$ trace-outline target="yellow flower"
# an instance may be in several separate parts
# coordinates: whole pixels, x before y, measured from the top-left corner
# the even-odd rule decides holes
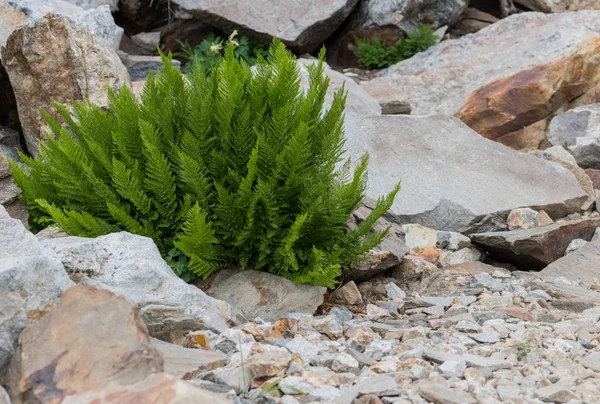
[[[231,42],[235,47],[239,46],[239,43],[238,42],[234,40],[230,40],[230,44]]]
[[[233,37],[234,38],[238,35],[238,31],[236,30],[234,30],[230,35],[228,39],[229,41],[233,41]]]
[[[217,44],[213,43],[210,47],[210,50],[216,53],[220,52],[221,48],[222,50],[222,46],[221,44]]]

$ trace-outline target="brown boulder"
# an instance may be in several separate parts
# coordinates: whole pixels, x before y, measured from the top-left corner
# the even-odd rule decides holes
[[[149,376],[145,379],[135,384],[124,386],[118,386],[108,389],[91,392],[76,396],[67,397],[62,404],[131,404],[135,403],[170,404],[196,403],[200,404],[204,403],[209,404],[233,404],[232,400],[227,398],[223,395],[201,389],[165,373],[158,373]]]
[[[88,31],[76,25],[70,19],[49,14],[29,26],[22,27],[13,32],[7,40],[6,47],[2,48],[2,60],[13,87],[18,107],[19,116],[28,150],[32,154],[37,155],[37,141],[45,137],[46,125],[38,109],[41,108],[55,114],[51,102],[57,102],[65,104],[86,99],[95,104],[105,106],[108,101],[107,86],[116,89],[129,84],[129,75],[116,53],[103,42],[97,39]]]
[[[61,298],[59,304],[39,321],[26,327],[19,337],[21,346],[14,355],[9,368],[7,377],[9,392],[14,403],[59,403],[67,396],[80,394],[99,389],[128,385],[140,382],[149,375],[163,370],[163,360],[157,349],[152,346],[146,327],[139,318],[134,309],[123,297],[118,297],[111,292],[98,290],[88,286],[78,285],[66,291]]]
[[[470,236],[473,243],[481,246],[494,258],[503,262],[510,262],[524,269],[540,269],[562,257],[571,240],[579,238],[589,241],[600,223],[598,219],[583,219],[561,223],[556,223],[548,226],[500,232],[477,233]]]

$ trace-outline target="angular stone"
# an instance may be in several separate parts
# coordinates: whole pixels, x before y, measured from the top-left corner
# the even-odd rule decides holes
[[[588,243],[579,249],[556,261],[549,265],[537,274],[540,277],[552,279],[561,277],[569,281],[591,283],[600,276],[600,269],[598,265],[600,261],[600,241],[596,240]],[[566,287],[569,285],[560,285]]]
[[[500,341],[500,334],[494,331],[489,331],[491,332],[484,332],[480,333],[468,334],[468,336],[478,342],[483,343],[493,344]]]
[[[540,217],[538,212],[532,209],[528,208],[521,208],[519,209],[513,209],[509,214],[507,219],[507,223],[510,230],[525,229],[539,227],[541,223]]]
[[[560,403],[566,403],[572,400],[579,400],[579,396],[572,391],[573,389],[569,386],[562,386],[559,381],[558,383],[537,389],[534,396],[545,402]]]
[[[422,250],[436,247],[437,241],[437,234],[436,230],[422,226],[418,224],[409,224],[401,226],[406,236],[405,237],[407,246],[413,254]]]
[[[132,82],[136,83],[135,85],[132,83],[133,90],[136,95],[141,95],[145,81],[150,73],[151,71],[153,74],[163,69],[163,63],[160,56],[151,56],[120,54],[120,59],[127,69]],[[179,69],[181,68],[181,64],[178,60],[172,59],[171,62],[175,67]],[[144,82],[139,84],[138,83],[140,81]]]
[[[406,293],[393,282],[389,282],[389,283],[385,285],[385,287],[387,294],[388,298],[393,299],[398,299],[402,300],[406,298]]]
[[[383,72],[375,79],[363,84],[364,88],[383,104],[398,101],[410,102],[413,114],[421,115],[436,113],[457,116],[483,136],[502,142],[507,135],[506,143],[510,145],[510,134],[546,118],[573,99],[593,89],[598,83],[597,71],[600,61],[596,57],[599,45],[595,38],[600,31],[600,11],[587,11],[548,15],[531,13],[516,14],[489,26],[474,34],[442,42],[426,52],[392,66]],[[503,54],[512,56],[502,64],[495,63]]]
[[[388,193],[398,181],[402,180],[402,193],[396,198],[389,215],[400,223],[417,223],[435,229],[461,232],[476,224],[487,215],[498,214],[506,215],[511,209],[527,206],[537,209],[543,209],[552,216],[563,217],[572,212],[576,212],[587,199],[587,194],[582,190],[573,174],[561,166],[531,156],[516,152],[482,138],[459,121],[448,116],[428,116],[424,117],[402,116],[360,116],[348,113],[345,122],[348,154],[354,161],[366,151],[370,154],[368,195],[375,197]],[[477,184],[477,192],[473,192],[473,184]]]
[[[386,250],[382,251],[378,251],[375,249],[365,253],[362,260],[348,266],[343,275],[346,281],[352,280],[356,282],[360,282],[368,280],[381,273],[400,264],[402,258],[391,252]]]
[[[142,32],[131,37],[131,39],[137,46],[143,55],[156,55],[160,44],[161,38],[161,32]]]
[[[562,257],[567,247],[572,240],[578,238],[590,241],[598,224],[598,220],[583,219],[536,228],[516,230],[505,232],[494,232],[474,234],[471,237],[473,242],[484,247],[491,256],[504,262],[510,262],[529,269],[540,269]]]
[[[424,273],[429,272],[437,272],[437,266],[427,261],[422,258],[412,255],[406,255],[398,266],[393,269],[393,277],[399,280],[403,280],[406,278],[412,278]]]
[[[517,307],[499,307],[494,309],[494,311],[505,314],[509,316],[514,318],[518,318],[527,321],[534,322],[535,320],[534,316],[525,308]]]
[[[81,27],[93,34],[95,38],[105,43],[109,48],[117,50],[119,46],[123,32],[123,28],[118,27],[113,19],[109,5],[99,5],[96,7],[91,7],[83,8],[72,1],[54,0],[4,0],[17,10],[23,12],[32,23],[50,13],[54,14],[57,16],[68,17]]]
[[[246,322],[259,317],[266,321],[275,321],[291,313],[306,313],[313,314],[323,301],[326,288],[322,287],[303,285],[296,285],[289,280],[269,273],[250,270],[241,271],[237,270],[223,270],[218,272],[206,293],[217,299],[227,301],[231,306],[233,318],[239,321]]]
[[[160,353],[164,360],[164,371],[169,374],[184,380],[189,380],[194,378],[204,371],[212,370],[225,364],[226,357],[222,352],[199,349],[191,349],[161,341],[153,338],[151,343]]]
[[[342,286],[331,293],[330,301],[333,303],[352,305],[362,304],[363,300],[361,294],[356,285],[354,281],[350,281]]]
[[[474,404],[478,402],[469,394],[461,391],[448,388],[441,385],[431,384],[421,384],[418,389],[420,396],[425,399],[437,404]]]
[[[66,397],[62,404],[90,404],[109,403],[113,404],[142,403],[170,404],[191,403],[231,404],[233,402],[223,394],[219,394],[196,387],[189,383],[178,379],[166,373],[158,373],[149,376],[145,379],[137,383],[126,386],[121,386],[117,385],[112,387],[83,394]]]
[[[463,264],[467,262],[480,261],[484,260],[485,254],[476,248],[465,248],[458,251],[450,252],[445,252],[440,256],[439,263],[442,267],[446,267]]]
[[[272,377],[284,374],[293,358],[291,354],[284,348],[280,349],[274,350],[265,350],[262,352],[253,353],[245,361],[244,365],[249,367],[252,371],[253,376],[257,378]]]
[[[529,8],[534,11],[539,11],[549,13],[557,13],[590,9],[591,10],[600,10],[600,3],[594,0],[515,0],[515,2]]]
[[[467,354],[462,356],[468,366],[476,369],[489,372],[501,369],[508,369],[514,367],[516,363],[506,360],[499,359],[488,357],[479,356],[477,355]]]
[[[460,250],[464,248],[468,248],[472,246],[471,241],[468,237],[456,232],[438,231],[437,234],[437,241],[436,245],[438,249],[439,248],[452,251],[456,251]]]
[[[17,340],[20,333],[28,324],[27,316],[23,307],[25,302],[17,293],[0,293],[0,378],[2,377],[11,359],[17,348]],[[0,403],[2,402],[0,393]]]
[[[146,328],[131,305],[122,297],[115,296],[112,292],[98,290],[89,286],[77,285],[63,294],[57,307],[37,322],[28,326],[19,337],[21,346],[12,360],[7,377],[11,397],[17,402],[34,400],[42,402],[60,402],[68,395],[76,395],[103,388],[110,383],[114,385],[129,385],[144,380],[148,375],[163,371],[163,360],[159,352],[152,346]]]
[[[70,3],[74,4],[86,10],[96,8],[104,5],[108,5],[113,12],[118,11],[118,0],[64,0]]]
[[[299,53],[310,52],[323,43],[326,38],[334,32],[356,6],[358,0],[320,0],[313,3],[307,8],[305,4],[286,0],[275,3],[268,0],[258,0],[253,2],[251,14],[243,7],[245,3],[238,0],[224,2],[220,0],[173,0],[174,4],[200,20],[216,27],[225,32],[231,32],[235,29],[239,29],[258,39],[269,41],[275,36]]]
[[[592,352],[587,355],[581,359],[580,364],[581,365],[598,373],[600,373],[600,352]]]
[[[566,255],[574,251],[575,251],[586,244],[587,244],[588,241],[581,239],[577,238],[579,239],[574,239],[570,242],[565,251],[564,255]]]
[[[568,152],[562,145],[556,145],[549,148],[542,151],[542,152],[562,161],[572,165],[577,165],[577,162],[573,156],[573,155]]]
[[[37,155],[37,141],[45,138],[46,125],[39,111],[40,107],[52,114],[57,115],[51,103],[69,104],[73,101],[80,101],[85,98],[95,105],[106,106],[108,102],[107,86],[116,90],[129,83],[129,77],[126,70],[113,50],[67,18],[49,15],[35,21],[34,25],[20,28],[11,35],[2,51],[2,61],[11,81],[18,107],[19,116],[28,150],[32,155]],[[60,75],[53,74],[59,67],[61,71]]]
[[[6,41],[11,33],[16,29],[25,25],[28,25],[28,21],[26,15],[21,12],[16,10],[9,5],[3,0],[0,0],[0,48],[5,45]]]
[[[151,335],[162,340],[171,340],[183,336],[187,331],[207,329],[221,331],[228,327],[226,323],[230,315],[227,303],[209,297],[200,289],[181,280],[163,260],[159,251],[152,239],[124,232],[119,232],[95,238],[68,237],[44,240],[40,243],[55,253],[75,282],[106,290],[125,297],[136,309],[148,327]]]

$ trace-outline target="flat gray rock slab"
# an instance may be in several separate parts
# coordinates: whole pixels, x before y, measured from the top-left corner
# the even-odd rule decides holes
[[[596,240],[588,243],[579,249],[555,261],[540,272],[538,276],[553,279],[559,277],[564,277],[571,281],[589,283],[594,281],[594,279],[600,277],[600,240]]]
[[[552,216],[559,217],[578,211],[587,196],[572,173],[560,165],[518,152],[483,138],[456,118],[445,116],[364,116],[347,113],[345,126],[347,156],[356,162],[365,151],[370,154],[368,188],[367,195],[374,198],[388,193],[398,181],[402,181],[402,188],[391,209],[394,220],[403,223],[418,223],[435,229],[462,232],[486,215],[495,214],[507,215],[510,210],[520,207],[531,207],[537,210],[543,209]]]
[[[243,271],[231,269],[219,271],[206,292],[210,296],[230,304],[234,321],[244,323],[258,317],[266,321],[275,321],[291,313],[308,313],[313,314],[323,302],[326,287],[303,285],[296,285],[288,279],[265,272],[250,270]]]
[[[308,0],[304,1],[284,0],[254,0],[250,3],[244,0],[173,0],[173,3],[199,19],[228,33],[237,28],[242,34],[247,33],[270,42],[273,37],[277,37],[298,51],[305,52],[313,50],[323,43],[325,39],[337,29],[357,4],[358,0]]]

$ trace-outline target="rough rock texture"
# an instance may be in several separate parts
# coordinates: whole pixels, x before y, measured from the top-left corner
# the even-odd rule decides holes
[[[432,25],[436,28],[445,25],[449,25],[455,22],[467,8],[468,4],[468,0],[369,0],[362,3],[361,8],[363,14],[362,29],[368,29],[395,26],[406,32],[411,32],[417,29],[424,24],[428,24]]]
[[[61,402],[65,396],[79,394],[113,385],[125,385],[137,383],[149,375],[163,370],[163,360],[160,354],[152,345],[145,326],[139,318],[134,309],[126,300],[111,293],[86,286],[78,285],[65,292],[56,308],[37,322],[29,326],[21,333],[19,340],[21,345],[11,362],[7,377],[10,395],[14,403]]]
[[[135,384],[124,386],[116,386],[112,388],[91,392],[75,396],[68,397],[61,403],[66,404],[124,404],[139,403],[168,404],[190,404],[194,403],[227,404],[234,404],[233,400],[228,398],[224,395],[201,389],[165,373],[156,373]]]
[[[152,336],[165,340],[169,340],[187,331],[202,329],[222,330],[226,328],[226,322],[229,316],[229,309],[226,303],[209,297],[199,289],[182,281],[164,261],[153,241],[148,238],[124,232],[120,232],[92,239],[76,237],[55,238],[41,241],[42,245],[55,253],[59,258],[72,279],[77,283],[87,285],[106,290],[125,297],[136,309],[147,326]]]
[[[68,277],[60,261],[46,252],[34,235],[28,232],[20,221],[9,217],[4,208],[0,206],[0,294],[14,292],[25,299],[24,309],[29,320],[36,320],[53,307],[62,293],[74,284]]]
[[[108,5],[113,12],[118,10],[118,6],[119,0],[64,0],[70,3],[74,4],[86,10],[96,8],[104,5]]]
[[[600,267],[598,263],[600,262],[600,241],[596,240],[588,243],[577,250],[557,260],[539,272],[540,276],[549,278],[562,277],[575,282],[594,282],[600,275]]]
[[[164,371],[169,374],[181,379],[187,380],[195,378],[200,372],[211,370],[224,365],[226,357],[223,353],[207,351],[202,349],[191,349],[161,341],[157,339],[152,339],[152,344],[160,353],[164,360]]]
[[[504,262],[512,262],[526,269],[540,269],[562,257],[572,240],[577,239],[591,240],[596,228],[600,225],[600,220],[583,219],[560,224],[556,223],[548,226],[526,229],[515,230],[504,232],[493,232],[474,234],[470,236],[473,243],[483,246],[492,256]]]
[[[326,63],[324,74],[329,77],[330,81],[327,93],[325,99],[324,109],[329,109],[333,100],[334,93],[343,87],[348,93],[346,107],[345,111],[363,115],[381,115],[381,108],[376,100],[362,88],[353,80],[343,74],[332,69]],[[316,63],[316,60],[300,58],[298,62],[300,68],[301,80],[301,87],[306,91],[309,87],[309,75],[307,67],[312,64]]]
[[[423,53],[393,66],[382,72],[379,77],[362,85],[382,104],[401,101],[410,103],[414,115],[437,113],[457,116],[483,136],[502,142],[503,137],[546,118],[573,99],[593,90],[600,80],[600,41],[600,11],[583,11],[574,13],[557,14],[525,13],[511,16],[476,33],[456,40],[445,41]],[[509,135],[505,143],[512,145]],[[504,63],[497,63],[500,57]]]
[[[513,208],[526,207],[545,210],[552,217],[561,217],[576,211],[587,198],[587,194],[580,188],[575,177],[566,169],[558,165],[516,152],[506,147],[482,138],[455,118],[444,116],[415,117],[411,116],[381,116],[365,117],[348,113],[346,118],[347,156],[356,161],[366,150],[370,155],[368,196],[375,197],[388,193],[398,181],[402,181],[402,190],[396,199],[391,211],[400,223],[418,223],[435,229],[462,232],[487,215],[498,214],[506,215]]]
[[[16,29],[29,23],[25,14],[21,12],[16,10],[5,2],[4,0],[0,0],[0,47],[4,46],[10,34]]]
[[[99,40],[103,42],[109,47],[113,49],[118,49],[124,30],[116,25],[111,14],[111,9],[109,5],[105,4],[92,8],[91,7],[83,8],[71,1],[55,0],[4,0],[17,10],[26,14],[30,22],[34,22],[49,13],[70,18],[79,26],[89,31]]]
[[[239,29],[241,33],[245,33],[267,41],[276,36],[299,53],[311,51],[318,47],[336,30],[357,4],[357,0],[311,0],[307,2],[287,1],[254,0],[251,8],[242,0],[173,0],[179,7],[201,20],[226,32],[231,32],[235,29]]]
[[[331,293],[330,300],[333,304],[334,303],[349,305],[353,305],[362,304],[363,302],[361,294],[356,285],[354,281],[348,282]]]
[[[19,190],[12,180],[11,172],[7,159],[11,159],[15,161],[20,162],[18,151],[23,151],[20,145],[20,134],[13,130],[0,126],[0,204],[4,206],[9,215],[14,218],[21,220],[23,224],[27,226],[28,214],[27,207],[18,199]]]
[[[87,31],[66,18],[49,15],[33,23],[32,27],[23,27],[13,32],[2,51],[2,60],[11,81],[17,101],[20,119],[28,150],[31,154],[37,154],[37,140],[44,137],[45,126],[38,107],[52,112],[51,101],[66,103],[86,98],[91,102],[101,106],[106,105],[108,100],[106,86],[116,89],[129,84],[129,77],[125,68],[114,51],[95,38]]]
[[[15,352],[17,348],[17,340],[21,331],[27,326],[28,322],[24,307],[24,300],[16,293],[0,293],[0,380],[9,363],[12,356]],[[0,404],[2,402],[0,393]]]
[[[583,168],[600,168],[600,104],[592,104],[578,107],[554,117],[550,123],[547,136],[549,142],[554,145],[559,145],[565,147],[573,156],[579,166]]]
[[[233,269],[219,271],[214,279],[210,283],[210,287],[205,291],[208,295],[227,302],[231,305],[232,317],[235,321],[243,323],[259,317],[267,321],[275,321],[292,312],[307,313],[313,314],[322,303],[327,288],[322,287],[303,285],[297,285],[286,279],[269,273],[250,270],[241,271]]]
[[[468,7],[459,20],[453,25],[453,30],[462,36],[468,34],[477,32],[484,28],[485,28],[492,24],[497,22],[499,19],[494,16],[481,11],[475,8]]]
[[[588,9],[593,10],[600,10],[600,3],[596,0],[515,0],[515,2],[532,10],[549,13],[555,13],[575,11]]]

